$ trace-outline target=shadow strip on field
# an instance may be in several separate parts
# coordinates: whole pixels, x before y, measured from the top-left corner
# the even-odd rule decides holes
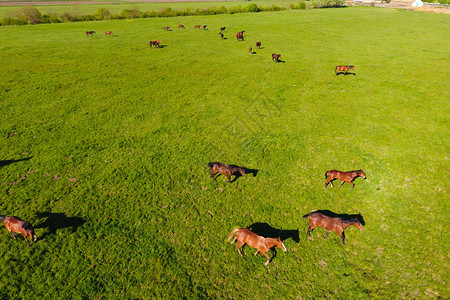
[[[14,159],[10,160],[4,160],[0,161],[0,167],[1,167],[11,164],[18,162],[30,160],[33,157],[26,157],[28,158],[24,158],[15,160]]]
[[[343,220],[350,220],[356,218],[361,224],[361,225],[365,226],[365,222],[363,216],[360,214],[341,214],[335,213],[329,210],[318,210],[313,212],[318,213],[320,213],[326,216],[334,218],[339,218]]]
[[[266,238],[275,238],[280,237],[281,240],[284,241],[290,238],[297,243],[299,243],[300,239],[299,235],[299,231],[298,229],[292,230],[285,230],[277,229],[273,227],[266,223],[256,222],[246,228],[257,234]]]
[[[48,232],[39,237],[43,239],[46,235],[55,234],[57,230],[64,228],[71,227],[73,232],[76,231],[77,228],[85,223],[85,220],[79,217],[67,217],[65,213],[60,213],[43,212],[35,214],[39,218],[48,218],[43,222],[33,228],[48,228]]]

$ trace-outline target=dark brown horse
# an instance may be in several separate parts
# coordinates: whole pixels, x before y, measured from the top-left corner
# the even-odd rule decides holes
[[[112,33],[112,31],[106,31],[105,34],[105,36],[111,35]]]
[[[179,24],[178,27],[180,29],[185,29],[185,26],[181,24]]]
[[[344,172],[336,170],[330,170],[326,171],[325,175],[326,181],[324,188],[326,188],[329,182],[333,188],[333,183],[331,182],[335,179],[338,179],[342,181],[339,186],[339,188],[345,183],[343,182],[347,182],[352,185],[353,190],[354,186],[353,180],[357,177],[361,177],[366,180],[366,176],[364,172],[360,169],[360,170]]]
[[[210,176],[208,177],[212,177],[215,181],[217,179],[213,176],[217,173],[223,174],[223,175],[227,176],[229,182],[231,183],[231,176],[240,173],[242,176],[245,175],[245,168],[234,165],[229,165],[218,162],[211,162],[206,165],[210,168]]]
[[[240,41],[240,40],[244,41],[243,32],[238,32],[236,35],[237,40]]]
[[[353,225],[363,231],[363,226],[356,215],[354,215],[348,218],[343,218],[338,216],[334,217],[328,216],[319,212],[311,212],[311,213],[304,215],[303,218],[309,217],[309,226],[307,232],[308,238],[312,240],[311,233],[316,227],[321,227],[328,231],[324,236],[324,240],[331,231],[335,231],[341,238],[344,245],[345,243],[345,237],[344,230],[348,227]]]
[[[28,245],[29,247],[30,245],[27,238],[30,235],[30,239],[34,242],[36,242],[37,238],[33,227],[29,222],[21,220],[20,218],[13,216],[9,217],[5,217],[3,214],[1,217],[0,215],[0,221],[4,221],[4,225],[7,230],[12,233],[14,239],[16,239],[17,238],[15,233],[19,233],[22,234],[26,241]]]
[[[344,75],[346,75],[349,70],[354,70],[354,66],[338,66],[335,68],[335,72],[337,76],[340,72],[344,72]]]
[[[280,238],[281,237],[273,238],[265,238],[245,228],[234,228],[228,238],[228,242],[234,235],[234,239],[231,242],[232,245],[236,240],[238,241],[237,245],[237,249],[240,255],[243,256],[240,249],[243,245],[247,244],[251,247],[256,249],[255,256],[260,252],[267,258],[265,265],[268,265],[270,262],[270,257],[265,253],[275,246],[281,249],[286,253],[286,248]]]
[[[256,42],[256,47],[261,48],[261,42]]]
[[[226,29],[226,27],[221,27],[220,29],[221,31],[225,31]]]
[[[95,34],[95,31],[86,31],[86,35],[89,36],[87,35],[91,35]]]
[[[160,48],[160,40],[156,41],[151,41],[149,42],[149,46],[152,48],[153,45],[156,47]]]
[[[224,34],[221,32],[219,32],[220,35],[223,40],[224,38]]]
[[[282,54],[277,54],[273,53],[272,56],[272,61],[279,62],[281,55]]]
[[[203,29],[206,30],[207,29],[207,25],[203,25]]]

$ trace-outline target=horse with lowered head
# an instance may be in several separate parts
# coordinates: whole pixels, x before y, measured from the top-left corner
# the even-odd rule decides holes
[[[260,252],[267,258],[265,265],[269,265],[271,258],[265,253],[275,246],[281,249],[285,252],[287,251],[286,248],[280,238],[281,237],[273,238],[265,238],[245,228],[234,228],[228,238],[228,242],[234,235],[234,238],[231,242],[232,245],[237,239],[237,249],[240,255],[243,256],[241,252],[240,248],[246,244],[251,247],[256,249],[255,256]]]
[[[16,233],[18,233],[22,234],[26,241],[29,247],[30,245],[27,238],[30,235],[30,239],[34,242],[36,242],[37,238],[36,234],[35,234],[33,226],[28,222],[20,219],[20,218],[14,216],[8,217],[3,216],[5,215],[0,215],[0,221],[4,221],[4,225],[7,230],[12,234],[14,239],[16,239],[17,238]]]
[[[212,177],[215,181],[217,179],[213,176],[217,173],[223,174],[223,175],[227,176],[229,182],[231,183],[231,176],[233,175],[237,176],[236,174],[240,173],[243,177],[246,173],[245,172],[245,168],[234,165],[229,165],[218,162],[211,162],[206,165],[210,168],[210,176],[208,177]]]

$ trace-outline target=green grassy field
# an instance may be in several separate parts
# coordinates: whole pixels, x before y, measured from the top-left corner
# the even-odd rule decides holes
[[[113,14],[122,12],[125,9],[134,9],[136,7],[142,11],[153,11],[158,12],[163,11],[170,7],[173,10],[186,10],[188,7],[192,12],[196,9],[209,8],[217,8],[222,7],[230,8],[240,6],[244,7],[254,3],[261,7],[270,7],[275,4],[280,7],[289,8],[291,4],[298,5],[299,1],[291,0],[253,0],[251,1],[226,1],[204,2],[184,2],[162,3],[138,3],[140,2],[132,3],[123,1],[115,4],[87,4],[81,5],[77,4],[71,5],[57,5],[33,6],[36,8],[43,14],[55,13],[60,14],[64,12],[71,12],[79,14],[93,14],[100,8],[105,8]],[[20,9],[19,7],[5,6],[0,6],[0,18],[5,17],[10,13],[14,12]]]
[[[161,298],[314,299],[449,299],[449,157],[449,15],[355,6],[351,8],[158,19],[147,19],[0,27],[0,107],[4,115],[0,122],[0,214],[18,216],[33,223],[40,240],[29,248],[23,240],[14,241],[4,227],[0,231],[0,299],[148,299]],[[244,246],[244,258],[226,240],[233,227],[245,227],[258,223],[300,234],[284,240],[288,252],[278,251],[270,266],[264,267],[265,257]],[[324,229],[315,229],[312,242],[306,238],[307,222],[301,216],[319,208],[339,213],[361,213],[366,223],[364,232],[353,227],[346,229],[346,246],[334,232],[323,241]],[[229,184],[222,175],[215,183],[208,175],[207,162],[219,161],[259,170],[256,176],[248,174]],[[353,191],[349,185],[324,189],[324,172],[330,169],[351,170],[363,168],[368,179],[356,178]],[[355,65],[355,75],[334,75],[335,65]],[[149,49],[148,40],[161,40],[162,49]],[[234,33],[245,29],[245,42],[237,42]],[[174,27],[184,23],[186,30],[163,31],[164,26]],[[271,53],[281,53],[282,64],[271,62]],[[217,29],[226,25],[225,40],[221,40]],[[208,24],[209,30],[193,30],[195,24]],[[95,30],[97,35],[86,37],[85,30]],[[109,29],[115,33],[110,38],[101,33]],[[261,41],[263,49],[255,49],[256,41]],[[256,54],[247,53],[251,44]]]

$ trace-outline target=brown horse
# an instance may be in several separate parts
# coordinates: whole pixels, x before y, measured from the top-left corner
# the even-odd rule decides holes
[[[244,41],[243,32],[238,32],[236,35],[237,40],[240,41],[240,40]]]
[[[111,35],[112,33],[112,31],[107,31],[106,33],[105,31],[105,36]]]
[[[194,29],[200,29],[201,27],[201,25],[196,25],[195,24]]]
[[[255,256],[260,252],[267,258],[265,265],[268,265],[270,262],[270,257],[265,253],[275,246],[281,249],[286,253],[286,248],[280,238],[281,237],[273,238],[265,238],[245,228],[234,228],[228,238],[228,242],[234,235],[234,240],[230,243],[233,244],[236,240],[238,241],[237,245],[237,249],[240,255],[243,256],[240,249],[242,246],[246,244],[253,248],[257,249]]]
[[[356,216],[349,218],[334,217],[328,216],[318,212],[311,212],[311,213],[304,215],[303,218],[309,217],[309,226],[307,232],[308,238],[312,240],[311,233],[316,227],[321,227],[328,231],[324,236],[324,240],[331,231],[335,231],[341,238],[344,245],[345,243],[345,237],[344,230],[348,227],[353,225],[361,230],[364,229],[362,225]]]
[[[220,35],[223,40],[224,38],[224,34],[221,32],[219,32]]]
[[[179,24],[178,27],[180,29],[185,29],[185,26],[181,24]]]
[[[207,25],[203,25],[203,29],[206,30],[207,29]]]
[[[279,62],[281,55],[282,54],[277,54],[273,53],[272,56],[272,61]]]
[[[28,245],[29,247],[30,245],[27,238],[30,235],[30,239],[34,242],[36,242],[37,238],[33,227],[29,222],[21,220],[20,218],[13,216],[9,217],[5,217],[3,214],[1,217],[0,215],[0,221],[4,221],[4,225],[8,231],[12,233],[14,239],[16,239],[17,238],[15,233],[19,233],[22,234],[26,241]]]
[[[250,45],[249,49],[249,53],[252,53],[252,47]]]
[[[339,188],[346,182],[347,182],[352,185],[353,190],[354,186],[353,180],[357,177],[361,177],[366,180],[366,176],[364,172],[360,169],[360,170],[344,172],[336,170],[330,170],[326,171],[325,176],[327,180],[324,187],[325,189],[327,186],[329,182],[333,188],[333,183],[331,182],[335,179],[338,179],[342,181],[340,185],[339,184]]]
[[[164,28],[165,32],[166,31],[170,30],[170,27],[166,26]]]
[[[231,183],[231,176],[237,174],[235,173],[240,173],[242,176],[245,175],[245,168],[234,165],[229,165],[218,162],[211,162],[206,165],[210,168],[210,176],[208,177],[212,177],[215,181],[217,179],[213,176],[217,173],[223,174],[223,175],[227,176],[229,182]]]
[[[86,35],[89,36],[87,35],[91,35],[95,34],[95,31],[86,31]]]
[[[221,31],[225,31],[226,29],[226,27],[221,27],[220,29]]]
[[[256,42],[256,47],[261,48],[261,42]]]
[[[337,76],[340,72],[344,72],[344,75],[346,75],[349,70],[354,70],[354,66],[338,66],[335,68],[335,72]]]
[[[150,40],[149,45],[152,49],[152,45],[154,45],[156,47],[160,48],[160,40],[156,41],[151,41]]]

